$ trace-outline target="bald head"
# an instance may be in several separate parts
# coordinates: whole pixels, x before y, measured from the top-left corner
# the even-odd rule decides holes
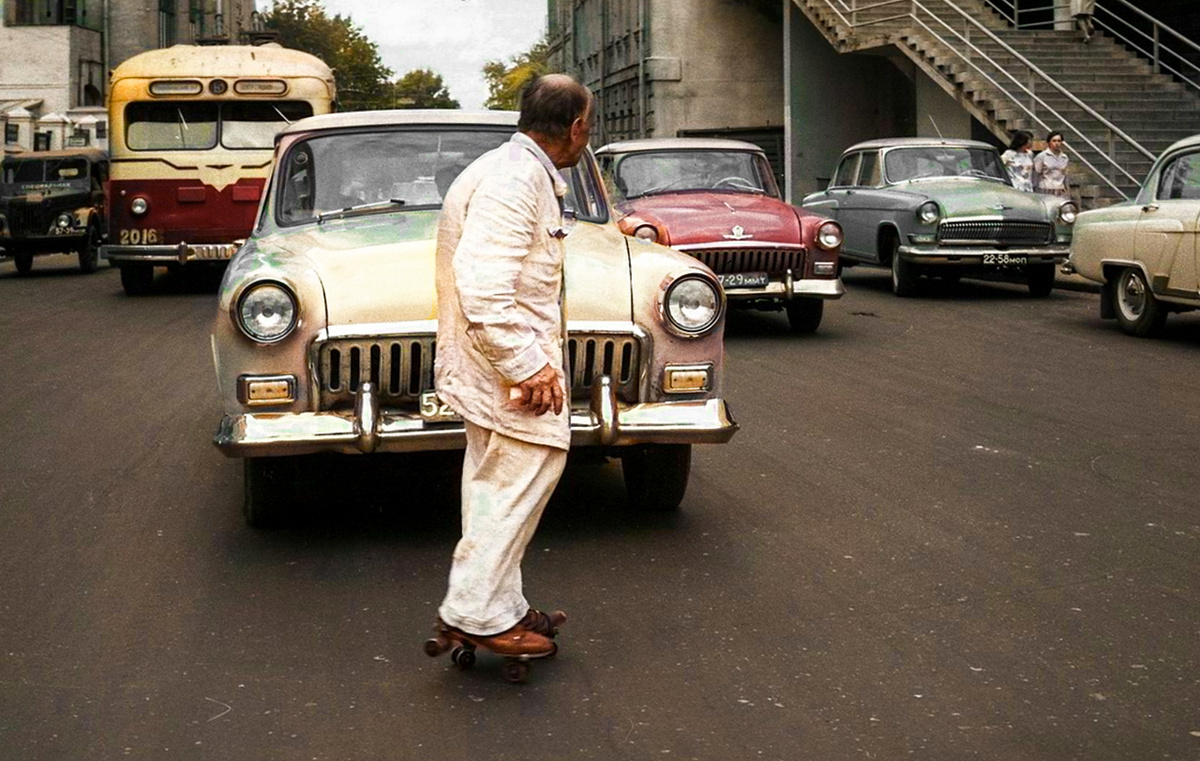
[[[534,77],[521,93],[518,129],[523,132],[537,134],[556,140],[561,140],[567,137],[573,123],[588,119],[592,96],[588,89],[566,74],[548,74]]]

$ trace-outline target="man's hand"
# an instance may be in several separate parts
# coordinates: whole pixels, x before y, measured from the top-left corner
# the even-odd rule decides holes
[[[564,400],[563,388],[554,369],[547,363],[537,373],[513,387],[513,404],[529,411],[536,415],[543,415],[552,408],[556,415],[561,413]],[[516,391],[520,391],[520,396],[516,397]]]

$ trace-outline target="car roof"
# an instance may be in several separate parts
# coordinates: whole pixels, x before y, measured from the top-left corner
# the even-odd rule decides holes
[[[319,115],[298,120],[281,131],[280,135],[317,130],[329,130],[362,127],[383,127],[413,125],[455,125],[516,127],[519,113],[511,111],[469,111],[446,109],[394,109],[384,110],[347,112]]]
[[[1200,133],[1187,138],[1182,139],[1171,145],[1167,150],[1167,152],[1173,151],[1178,149],[1200,145]]]
[[[952,139],[921,137],[906,137],[904,138],[896,138],[876,139],[862,142],[845,149],[844,153],[848,153],[861,150],[874,150],[897,147],[934,147],[938,146],[982,148],[992,149],[996,147],[986,142],[966,139]]]
[[[644,152],[662,150],[733,150],[763,152],[760,147],[751,143],[736,140],[715,138],[679,137],[677,138],[658,138],[622,141],[606,144],[596,151],[597,155],[623,153]]]
[[[107,152],[99,149],[93,148],[89,149],[67,149],[52,151],[45,151],[10,153],[1,158],[15,160],[50,159],[80,157],[88,159],[89,161],[108,160],[109,156]]]

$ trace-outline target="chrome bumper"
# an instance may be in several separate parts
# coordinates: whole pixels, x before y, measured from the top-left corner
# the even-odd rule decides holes
[[[345,454],[380,452],[406,452],[461,449],[466,446],[462,423],[425,423],[418,414],[380,409],[373,383],[364,383],[357,394],[353,412],[255,413],[223,416],[213,443],[229,457],[253,457],[333,452]],[[624,405],[618,401],[614,385],[606,377],[594,385],[589,406],[574,406],[570,418],[572,447],[617,447],[640,444],[725,443],[739,430],[724,400],[717,399]]]
[[[984,266],[984,256],[1018,256],[1027,257],[1030,263],[1062,263],[1069,256],[1070,244],[1045,245],[1047,246],[1025,247],[1015,246],[1004,248],[989,246],[969,246],[901,245],[898,250],[905,260],[925,264],[970,265]]]
[[[103,245],[100,250],[101,257],[113,262],[160,264],[186,263],[202,261],[228,261],[239,248],[240,243],[218,244],[196,244],[180,243],[172,245],[149,245],[135,246]]]
[[[729,301],[768,299],[789,300],[795,298],[837,299],[844,295],[845,288],[840,278],[830,279],[804,279],[794,280],[789,273],[784,279],[772,281],[761,287],[743,288],[734,287],[725,289],[725,297]]]

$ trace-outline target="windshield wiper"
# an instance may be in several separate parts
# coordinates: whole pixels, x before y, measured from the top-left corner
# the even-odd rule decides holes
[[[361,214],[367,214],[380,211],[385,211],[393,208],[405,206],[407,201],[400,199],[389,199],[389,200],[356,205],[317,214],[318,225],[327,220],[344,218]]]

